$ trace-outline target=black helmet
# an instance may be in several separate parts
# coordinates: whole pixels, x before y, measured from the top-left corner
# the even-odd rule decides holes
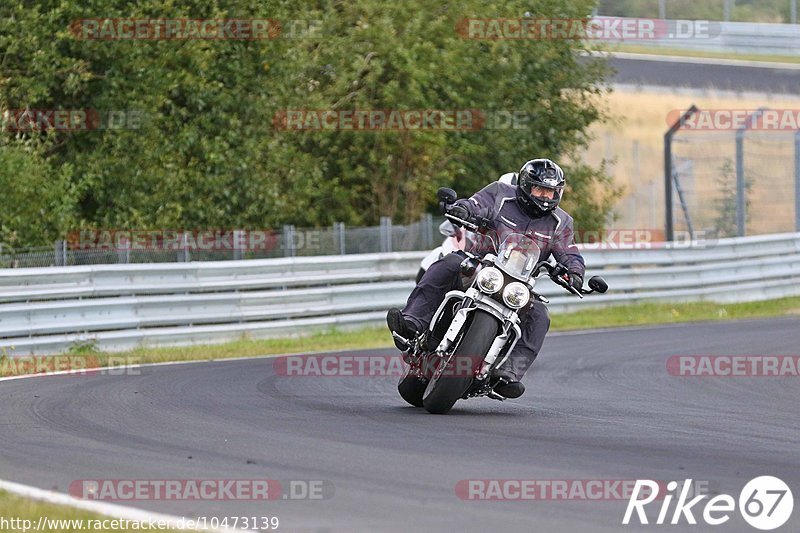
[[[537,217],[555,209],[560,202],[565,183],[564,173],[560,166],[549,159],[534,159],[525,163],[520,170],[517,185],[517,197],[521,206],[529,215]],[[545,196],[533,196],[532,191],[535,186],[554,190],[553,199]]]

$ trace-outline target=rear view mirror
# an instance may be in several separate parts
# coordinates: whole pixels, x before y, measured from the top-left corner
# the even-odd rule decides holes
[[[437,195],[438,199],[448,205],[456,201],[457,195],[455,191],[450,188],[443,187],[438,189]]]
[[[602,277],[598,276],[594,276],[588,280],[588,287],[592,290],[598,293],[605,293],[608,289],[608,285],[606,281]]]
[[[457,198],[457,194],[452,188],[443,187],[438,189],[437,194],[439,201],[439,208],[441,213],[445,213],[447,211],[447,207],[455,202]]]

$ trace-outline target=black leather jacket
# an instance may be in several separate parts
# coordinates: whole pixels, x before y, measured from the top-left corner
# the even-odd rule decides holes
[[[493,182],[467,199],[458,200],[455,204],[464,206],[473,216],[482,217],[490,221],[487,230],[499,237],[498,244],[510,233],[522,233],[536,242],[542,250],[541,260],[546,260],[551,255],[560,263],[566,266],[570,272],[578,273],[583,278],[585,271],[585,262],[574,242],[574,219],[560,207],[537,218],[532,218],[518,205],[515,186],[500,182]],[[485,249],[470,249],[474,253],[486,253],[490,251]]]

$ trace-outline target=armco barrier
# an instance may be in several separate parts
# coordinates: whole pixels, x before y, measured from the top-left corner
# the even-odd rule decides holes
[[[10,355],[62,353],[78,343],[92,342],[100,349],[115,351],[143,345],[172,345],[221,342],[246,336],[258,338],[296,334],[334,327],[355,327],[383,323],[386,308],[404,304],[424,252],[394,253],[240,261],[134,265],[108,265],[0,270],[0,352]],[[537,290],[551,299],[551,312],[573,311],[585,307],[649,301],[746,301],[800,295],[800,234],[782,234],[640,249],[584,249],[588,275],[603,274],[611,288],[608,293],[578,300],[547,280],[539,280]]]
[[[720,22],[716,21],[700,22],[666,20],[668,27],[674,30],[678,27],[683,27],[682,31],[674,32],[651,39],[637,39],[629,42],[641,47],[680,49],[689,51],[749,55],[763,55],[796,56],[800,55],[800,49],[797,45],[800,40],[800,25],[796,24],[742,22]],[[618,39],[613,42],[622,43],[625,39]],[[620,17],[621,21],[634,20]]]

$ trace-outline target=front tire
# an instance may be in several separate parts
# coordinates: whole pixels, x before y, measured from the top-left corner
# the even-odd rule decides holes
[[[475,310],[473,314],[471,321],[466,327],[467,329],[453,353],[444,365],[439,365],[428,384],[423,397],[423,405],[431,414],[445,414],[450,411],[457,400],[461,398],[473,381],[475,368],[482,363],[498,333],[498,321],[493,315],[481,310]],[[470,368],[473,372],[464,372],[463,368]]]
[[[423,407],[423,395],[429,381],[419,376],[419,371],[410,365],[408,365],[404,374],[401,378],[398,384],[398,391],[401,397],[409,404],[416,407]]]

